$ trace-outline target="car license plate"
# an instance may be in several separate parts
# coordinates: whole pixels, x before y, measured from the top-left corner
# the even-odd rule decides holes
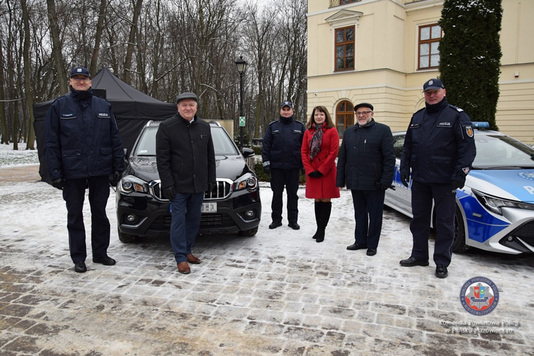
[[[202,203],[201,213],[213,213],[217,212],[217,203],[215,202],[211,202],[209,203]]]

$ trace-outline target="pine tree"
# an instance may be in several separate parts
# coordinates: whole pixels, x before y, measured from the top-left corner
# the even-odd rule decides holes
[[[499,39],[499,33],[501,29],[502,15],[501,0],[445,0],[442,11],[442,16],[439,22],[444,32],[444,36],[439,44],[440,56],[440,78],[445,84],[449,103],[464,109],[473,121],[489,121],[491,129],[497,129],[495,115],[499,92],[500,61],[502,54]]]

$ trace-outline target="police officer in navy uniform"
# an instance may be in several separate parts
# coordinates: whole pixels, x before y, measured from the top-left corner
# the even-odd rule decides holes
[[[435,229],[436,233],[433,259],[436,265],[435,275],[439,278],[446,278],[448,274],[447,268],[451,261],[454,232],[454,218],[456,210],[456,190],[464,186],[466,176],[469,172],[476,153],[471,120],[463,110],[449,104],[446,99],[446,88],[440,79],[429,79],[423,86],[426,107],[418,111],[412,117],[405,137],[400,170],[402,183],[408,188],[411,174],[412,211],[413,215],[410,227],[413,237],[413,246],[410,258],[399,261],[402,267],[429,266],[428,240],[430,231],[432,204],[434,201]]]
[[[287,189],[287,210],[289,226],[295,230],[301,229],[298,223],[298,197],[297,193],[299,184],[300,171],[303,167],[301,156],[301,149],[303,137],[305,130],[304,124],[298,121],[294,120],[294,114],[293,105],[290,101],[286,101],[281,104],[280,117],[278,121],[271,122],[264,136],[262,144],[262,156],[264,172],[271,175],[271,188],[273,192],[272,205],[271,203],[272,213],[271,212],[272,222],[269,226],[270,230],[276,228],[282,225],[282,198],[284,187]]]
[[[110,185],[116,185],[124,168],[124,153],[116,121],[111,109],[111,104],[106,100],[93,95],[91,88],[91,77],[89,71],[81,66],[72,69],[69,82],[71,92],[56,99],[48,110],[45,123],[45,155],[52,186],[62,190],[68,213],[68,227],[70,253],[76,272],[82,273],[87,271],[85,260],[87,256],[83,215],[83,208],[86,188],[89,188],[89,199],[91,210],[91,237],[93,262],[112,266],[117,262],[107,255],[110,239],[110,224],[106,214],[106,206],[110,192]]]

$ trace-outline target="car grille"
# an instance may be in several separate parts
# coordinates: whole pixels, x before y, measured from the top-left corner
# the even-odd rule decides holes
[[[224,199],[230,195],[232,185],[232,181],[228,179],[218,179],[215,185],[211,191],[206,191],[204,197],[205,200],[213,200]]]
[[[206,191],[204,195],[204,200],[219,200],[224,199],[230,195],[233,182],[228,179],[217,179],[216,183],[211,191]],[[155,198],[159,200],[168,200],[163,197],[161,186],[161,183],[158,179],[149,183],[149,193]]]
[[[225,214],[202,214],[200,224],[200,230],[205,229],[225,227],[230,227],[236,225],[232,219],[229,215]],[[156,218],[153,222],[151,226],[151,230],[160,231],[169,231],[172,221],[171,214],[166,216],[160,216]]]

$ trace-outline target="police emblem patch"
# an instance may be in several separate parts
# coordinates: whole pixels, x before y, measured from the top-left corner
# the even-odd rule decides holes
[[[465,130],[468,137],[473,137],[474,133],[472,127],[473,126],[465,126]]]
[[[491,312],[496,308],[499,300],[499,292],[495,284],[487,278],[483,277],[474,277],[466,282],[463,286],[460,292],[460,301],[465,310],[474,315],[480,316],[489,314]]]

